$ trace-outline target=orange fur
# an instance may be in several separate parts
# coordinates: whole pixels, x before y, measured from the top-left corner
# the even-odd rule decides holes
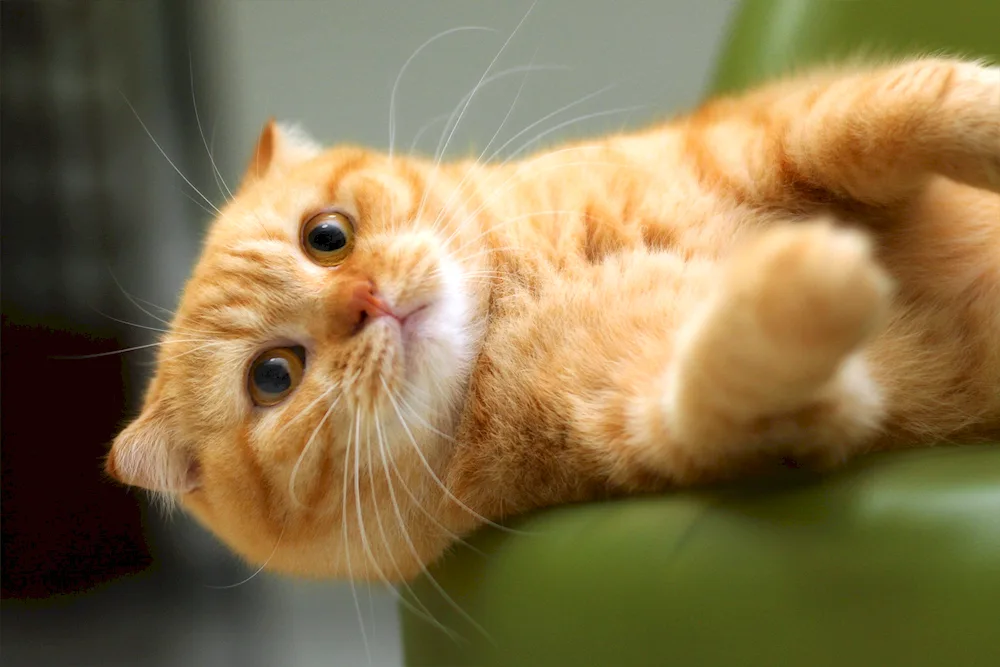
[[[958,61],[923,59],[877,69],[817,73],[710,103],[689,116],[649,130],[566,146],[511,164],[436,163],[345,146],[324,151],[270,123],[264,131],[240,192],[215,221],[167,336],[142,415],[116,439],[107,471],[126,482],[171,494],[238,553],[269,568],[298,574],[396,580],[412,577],[462,535],[485,521],[547,505],[750,475],[786,458],[825,468],[867,450],[984,438],[1000,427],[1000,70]],[[248,395],[248,366],[260,351],[286,343],[306,348],[303,382],[278,406],[254,407]],[[312,214],[335,205],[357,222],[357,245],[341,267],[320,267],[303,250],[299,228]],[[354,295],[366,284],[397,313],[425,307],[404,325],[387,316],[368,321]]]

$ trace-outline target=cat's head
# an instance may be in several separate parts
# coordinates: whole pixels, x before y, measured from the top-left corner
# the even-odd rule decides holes
[[[270,122],[264,130],[241,187],[213,224],[160,352],[142,412],[115,440],[106,467],[117,479],[176,499],[240,555],[273,569],[307,575],[394,579],[411,575],[449,540],[439,515],[443,492],[435,478],[450,453],[452,431],[481,339],[486,296],[484,282],[477,279],[479,231],[467,223],[471,208],[458,196],[454,177],[425,163],[351,147],[322,150],[305,137]]]

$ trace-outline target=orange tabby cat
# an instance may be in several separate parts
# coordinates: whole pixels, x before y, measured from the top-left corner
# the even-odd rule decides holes
[[[215,221],[161,351],[143,412],[115,441],[106,468],[121,481],[171,495],[241,555],[274,570],[310,575],[399,580],[413,576],[475,526],[536,507],[721,480],[756,472],[783,460],[825,468],[872,449],[979,439],[1000,432],[1000,69],[954,60],[922,59],[880,69],[821,72],[708,104],[688,117],[644,131],[564,147],[510,164],[436,163],[352,147],[325,150],[271,123],[265,128],[241,190]]]

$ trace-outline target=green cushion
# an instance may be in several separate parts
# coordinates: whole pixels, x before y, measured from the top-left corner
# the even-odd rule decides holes
[[[766,667],[1000,665],[1000,446],[926,449],[869,457],[826,479],[793,472],[785,480],[616,502],[557,508],[523,518],[513,525],[529,536],[483,529],[470,540],[483,554],[459,547],[431,571],[462,612],[448,604],[427,578],[415,582],[415,592],[437,620],[458,632],[459,639],[447,635],[402,608],[405,657],[408,665],[578,666],[696,665],[701,666],[761,665]],[[865,51],[882,55],[942,50],[996,58],[1000,53],[1000,6],[998,0],[856,0],[755,0],[744,3],[734,22],[730,42],[719,60],[715,91],[739,89],[799,65]],[[468,623],[465,612],[487,631],[485,635]]]
[[[909,0],[902,2],[883,0],[751,0],[742,4],[735,18],[730,37],[717,65],[714,90],[719,92],[741,89],[765,79],[783,74],[805,65],[834,62],[855,56],[892,57],[907,54],[946,53],[996,59],[1000,54],[1000,3],[995,0]]]
[[[482,530],[470,541],[482,554],[459,547],[431,572],[462,610],[486,630],[488,638],[468,623],[426,580],[417,581],[415,593],[437,619],[461,635],[453,639],[410,613],[403,613],[406,664],[518,666],[758,665],[767,667],[1000,665],[1000,446],[924,449],[869,457],[839,473],[822,479],[794,471],[781,481],[707,491],[558,508],[526,517],[511,525],[527,535]]]

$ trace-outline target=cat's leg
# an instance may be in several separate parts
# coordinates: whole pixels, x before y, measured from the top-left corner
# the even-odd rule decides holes
[[[629,422],[633,430],[631,458],[681,484],[736,476],[763,461],[788,456],[805,463],[826,466],[841,462],[864,447],[877,434],[885,412],[880,391],[868,373],[862,347],[882,325],[890,303],[891,282],[873,259],[868,238],[861,233],[820,222],[775,227],[733,255],[713,293],[684,325],[675,340],[669,364],[649,396],[636,396]]]
[[[1000,68],[952,59],[919,59],[880,69],[855,73],[819,74],[768,87],[744,97],[720,100],[692,116],[688,127],[693,136],[687,145],[707,149],[713,163],[746,200],[797,208],[810,199],[826,200],[830,195],[883,205],[905,200],[922,186],[930,174],[939,174],[967,184],[1000,192]]]

